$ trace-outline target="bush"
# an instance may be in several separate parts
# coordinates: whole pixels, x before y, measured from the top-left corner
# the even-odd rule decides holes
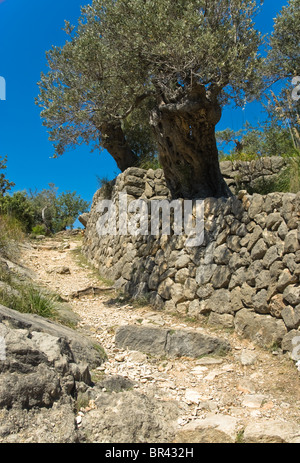
[[[0,255],[8,257],[13,257],[17,253],[18,247],[18,243],[22,242],[24,238],[24,234],[22,228],[22,226],[18,220],[13,217],[5,215],[0,215]]]
[[[35,235],[46,235],[46,229],[44,225],[37,225],[32,228],[32,234]]]
[[[5,195],[7,191],[11,190],[11,188],[15,186],[14,182],[10,182],[5,176],[5,174],[6,173],[2,172],[0,174],[0,196],[4,196]],[[0,171],[5,171],[5,170],[7,167],[6,162],[7,164],[7,157],[6,155],[3,159],[1,155],[0,158]]]
[[[5,195],[7,196],[0,197],[0,214],[5,215],[17,220],[21,225],[24,231],[30,233],[34,224],[34,210],[32,205],[26,193],[27,192],[16,192],[11,196]]]

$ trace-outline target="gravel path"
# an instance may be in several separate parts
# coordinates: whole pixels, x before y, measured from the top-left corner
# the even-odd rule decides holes
[[[90,267],[80,258],[78,250],[81,244],[80,236],[70,236],[61,234],[60,238],[48,239],[23,249],[22,262],[36,273],[39,283],[59,294],[68,301],[72,309],[80,317],[79,328],[90,335],[102,344],[108,355],[108,361],[95,373],[113,375],[121,375],[136,382],[135,387],[138,391],[153,392],[157,398],[168,400],[176,399],[182,406],[182,415],[179,421],[180,426],[195,419],[203,418],[212,413],[229,415],[238,419],[243,425],[253,418],[260,420],[269,419],[293,421],[300,423],[300,400],[299,373],[294,364],[287,356],[280,353],[266,351],[239,337],[233,332],[202,327],[209,333],[228,340],[233,348],[225,357],[208,357],[200,359],[181,358],[177,359],[162,358],[135,351],[125,351],[116,347],[114,341],[116,328],[121,325],[134,324],[149,326],[167,327],[173,329],[185,327],[195,328],[195,323],[161,312],[155,312],[149,306],[137,307],[122,301],[114,291],[104,291],[100,294],[82,296],[76,299],[70,296],[75,292],[91,286],[100,287],[105,286]]]

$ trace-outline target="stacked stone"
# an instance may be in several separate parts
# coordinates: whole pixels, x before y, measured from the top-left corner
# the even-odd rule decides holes
[[[278,174],[288,167],[288,160],[285,159],[279,156],[274,156],[272,157],[262,157],[258,159],[250,161],[243,161],[239,160],[235,161],[224,161],[220,163],[220,168],[226,182],[235,195],[242,187],[248,191],[252,191],[258,189],[261,182],[267,182],[276,181]]]
[[[101,190],[96,193],[87,226],[83,250],[102,275],[115,281],[115,287],[136,297],[147,295],[155,308],[205,320],[209,323],[236,329],[241,335],[246,336],[261,345],[281,344],[285,350],[293,350],[292,340],[300,331],[300,289],[299,282],[300,264],[299,227],[300,194],[282,193],[273,193],[266,195],[250,195],[245,191],[240,191],[238,196],[228,199],[209,198],[205,200],[205,224],[204,242],[198,247],[185,247],[186,235],[137,236],[125,235],[99,236],[96,231],[96,225],[99,215],[96,210],[97,203],[101,197]],[[131,199],[143,198],[149,204],[152,199],[168,199],[170,195],[161,170],[156,171],[131,168],[118,177],[113,188],[112,198],[115,202],[119,193],[125,190]]]

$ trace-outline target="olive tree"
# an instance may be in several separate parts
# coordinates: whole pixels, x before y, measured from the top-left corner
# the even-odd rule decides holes
[[[261,61],[258,50],[261,40],[260,34],[255,28],[253,20],[258,8],[256,1],[239,0],[94,0],[91,5],[82,8],[82,14],[75,28],[66,22],[67,41],[63,47],[54,47],[47,53],[49,72],[41,76],[38,103],[42,108],[42,116],[54,143],[57,156],[81,143],[93,143],[95,147],[104,148],[111,154],[122,171],[131,165],[137,165],[141,149],[158,151],[159,161],[174,197],[186,197],[229,196],[230,192],[220,172],[215,134],[215,127],[221,117],[222,107],[232,101],[239,105],[244,105],[247,98],[257,94],[261,79],[259,70]]]
[[[284,124],[289,130],[293,145],[295,149],[300,149],[300,113],[299,109],[300,101],[300,55],[299,51],[300,35],[300,5],[299,0],[289,0],[288,4],[281,9],[274,21],[274,28],[269,40],[269,50],[265,64],[266,72],[271,83],[279,82],[284,85],[279,94],[272,91],[269,100],[268,110],[270,117],[280,125]]]
[[[300,7],[299,0],[289,0],[286,6],[284,6],[278,14],[274,21],[274,28],[269,40],[269,50],[267,62],[270,74],[274,81],[286,78],[291,78],[300,74],[300,55],[299,51],[300,33]]]

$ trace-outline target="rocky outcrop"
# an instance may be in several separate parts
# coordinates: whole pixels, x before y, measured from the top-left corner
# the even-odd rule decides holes
[[[80,334],[68,328],[61,326],[37,316],[21,314],[0,305],[0,333],[3,351],[0,366],[1,381],[0,386],[0,408],[8,408],[17,407],[28,410],[35,407],[50,408],[55,402],[64,400],[70,396],[75,398],[79,383],[91,385],[89,368],[100,366],[106,358],[103,350],[95,348],[95,344]]]
[[[244,427],[239,420],[232,416],[211,413],[204,419],[195,420],[182,428],[177,434],[175,440],[176,443],[263,443],[300,443],[300,428],[297,423],[275,420],[258,420],[252,419]]]
[[[187,237],[184,233],[175,233],[171,222],[170,234],[163,234],[160,228],[159,234],[143,233],[131,234],[123,227],[113,233],[102,235],[98,233],[100,213],[98,206],[104,197],[100,189],[94,196],[85,235],[83,252],[104,277],[114,280],[116,288],[137,298],[146,296],[154,308],[206,321],[211,325],[218,325],[236,329],[243,336],[248,336],[263,346],[275,344],[285,346],[292,344],[283,341],[291,331],[296,332],[299,340],[300,312],[299,279],[300,271],[300,249],[299,236],[300,194],[282,193],[273,193],[266,195],[251,195],[244,191],[229,199],[207,198],[204,202],[204,233],[202,243],[193,247],[186,245]],[[145,217],[150,221],[150,212],[154,200],[170,200],[170,195],[161,170],[154,171],[130,168],[114,180],[110,197],[116,209],[116,224],[120,224],[119,198],[121,193],[127,193],[128,206],[127,210],[130,221],[137,203],[131,203],[136,199],[144,200],[142,204],[146,209]],[[281,161],[273,159],[272,169],[279,168]]]
[[[91,368],[95,368],[105,362],[106,356],[102,348],[89,338],[83,336],[77,331],[37,315],[20,313],[0,305],[0,325],[2,332],[1,334],[5,341],[7,336],[13,339],[19,337],[24,340],[25,344],[24,349],[24,362],[26,359],[26,345],[29,351],[34,350],[34,341],[41,351],[44,345],[44,351],[48,352],[50,347],[53,345],[53,361],[59,359],[59,355],[64,355],[64,358],[73,358],[73,362],[86,364]],[[64,349],[68,350],[73,353],[67,355]]]
[[[107,377],[94,384],[91,378],[91,369],[101,366],[106,359],[105,351],[80,333],[36,316],[21,314],[0,305],[0,442],[5,443],[66,443],[87,442],[110,443],[168,442],[174,440],[179,412],[179,405],[174,402],[159,402],[153,394],[145,395],[133,390],[134,383],[123,377]],[[77,409],[77,404],[84,404],[89,411],[82,419]]]

